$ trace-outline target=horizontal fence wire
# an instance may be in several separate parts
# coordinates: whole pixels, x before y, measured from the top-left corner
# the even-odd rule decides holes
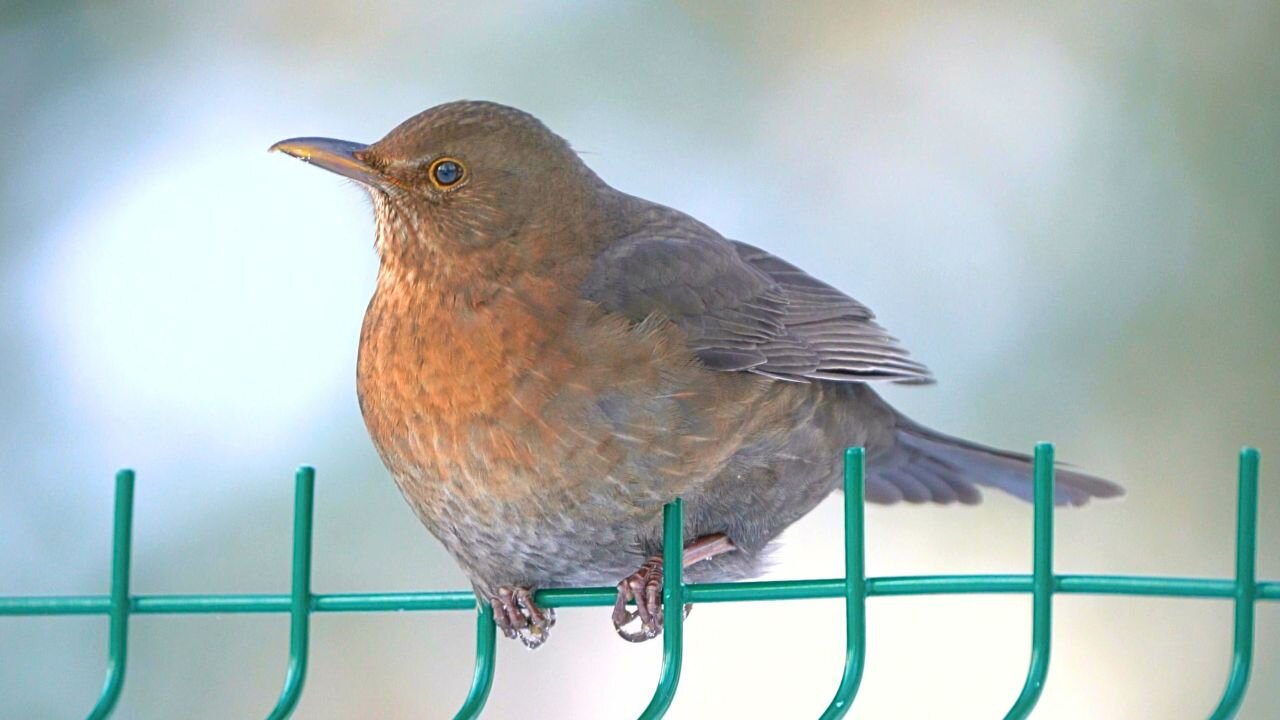
[[[1027,675],[1006,719],[1028,718],[1038,701],[1049,671],[1053,596],[1063,594],[1224,599],[1234,600],[1233,649],[1225,690],[1209,718],[1219,720],[1235,717],[1245,696],[1253,659],[1254,619],[1257,601],[1280,601],[1280,582],[1256,580],[1257,514],[1259,452],[1245,447],[1239,458],[1235,577],[1227,579],[1053,573],[1054,462],[1052,444],[1040,443],[1034,451],[1033,573],[1004,574],[865,577],[864,557],[864,504],[865,458],[863,448],[848,448],[844,458],[844,578],[697,584],[682,583],[683,509],[679,499],[664,507],[664,608],[679,608],[688,603],[703,603],[842,598],[845,606],[846,661],[834,697],[820,718],[834,720],[846,716],[858,691],[866,656],[865,601],[870,596],[1030,593],[1032,600],[1032,644]],[[288,718],[299,703],[306,676],[312,613],[470,610],[476,612],[475,668],[471,687],[455,718],[478,718],[492,688],[496,659],[495,627],[491,608],[468,591],[315,594],[311,590],[312,531],[315,471],[305,466],[296,473],[291,588],[290,594],[136,595],[129,591],[135,473],[124,469],[116,474],[111,591],[109,595],[0,597],[0,616],[109,615],[107,679],[88,717],[94,720],[109,717],[123,690],[126,666],[129,617],[145,614],[290,613],[290,656],[280,697],[265,717],[274,720]],[[639,718],[662,718],[671,705],[677,691],[683,655],[683,612],[666,612],[662,665],[654,694]],[[537,591],[536,603],[547,608],[613,605],[616,588],[567,588]]]

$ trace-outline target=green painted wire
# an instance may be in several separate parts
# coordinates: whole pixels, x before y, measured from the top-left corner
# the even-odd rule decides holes
[[[110,716],[122,692],[127,658],[128,622],[130,611],[130,576],[133,500],[135,477],[133,470],[124,469],[117,472],[113,526],[113,548],[108,668],[104,685],[98,700],[87,717],[91,720],[102,720]]]
[[[1032,651],[1027,676],[1020,694],[1006,716],[1006,720],[1015,720],[1028,717],[1039,700],[1047,675],[1051,651],[1052,607],[1052,595],[1054,591],[1053,558],[1054,468],[1054,449],[1051,443],[1038,443],[1035,449],[1033,473],[1034,489],[1034,530]]]
[[[290,659],[282,692],[274,708],[268,716],[268,720],[284,720],[290,716],[300,699],[306,675],[309,644],[309,617],[311,610],[311,565],[315,472],[313,468],[304,466],[297,470],[295,479],[291,603]]]
[[[299,469],[295,507],[294,582],[292,595],[162,595],[130,597],[129,574],[134,476],[128,469],[117,472],[113,559],[112,592],[110,596],[0,597],[0,616],[109,614],[111,623],[107,680],[90,718],[106,718],[117,703],[123,684],[127,645],[128,616],[134,614],[233,613],[292,612],[290,671],[274,717],[286,717],[296,704],[305,677],[309,612],[358,612],[412,610],[458,610],[476,607],[474,594],[464,591],[311,595],[310,586],[311,512],[314,476],[310,468]],[[1280,581],[1255,581],[1257,494],[1259,455],[1255,448],[1241,450],[1236,580],[1197,578],[1051,574],[1052,506],[1042,502],[1037,505],[1036,575],[961,575],[864,578],[865,597],[932,594],[1031,593],[1037,599],[1054,593],[1235,599],[1235,643],[1232,667],[1226,690],[1213,719],[1234,717],[1243,699],[1252,663],[1253,623],[1256,601],[1280,601]],[[697,603],[849,597],[850,586],[846,578],[833,579],[680,585],[681,601]],[[538,592],[538,602],[545,607],[610,606],[617,590],[610,588],[565,588]],[[1032,665],[1019,704],[1030,690],[1038,697],[1040,687],[1031,682],[1036,676],[1036,647],[1043,648],[1039,684],[1048,665],[1048,612],[1042,612],[1044,643],[1038,646],[1034,627]],[[669,637],[663,672],[664,683],[670,670],[678,680],[680,642]],[[1038,473],[1036,492],[1051,498],[1052,488],[1044,489]],[[664,514],[664,534],[671,532],[670,520]],[[850,516],[846,514],[846,551],[848,547]],[[1040,541],[1041,528],[1048,528],[1047,543]],[[477,683],[484,665],[478,664]],[[1049,524],[1040,519],[1047,512]],[[1046,593],[1044,576],[1050,578]]]
[[[682,575],[683,561],[683,501],[678,498],[664,507],[663,556],[663,607],[664,613],[663,642],[663,659],[659,682],[650,703],[640,715],[638,720],[655,720],[664,716],[671,704],[677,689],[682,667],[684,590]]]
[[[844,457],[844,541],[845,563],[844,591],[846,636],[846,656],[842,677],[834,697],[822,715],[820,720],[838,720],[848,714],[859,688],[865,664],[866,626],[865,610],[866,590],[864,540],[865,536],[864,523],[865,453],[862,447],[846,449]]]
[[[486,703],[492,687],[496,661],[495,637],[496,633],[492,605],[483,601],[477,601],[477,611],[476,654],[472,685],[462,706],[455,716],[455,720],[470,720],[478,717]]]
[[[1054,587],[1057,594],[1206,599],[1233,599],[1235,582],[1227,579],[1119,575],[1057,574]],[[1034,578],[1027,574],[967,574],[959,575],[882,576],[866,578],[867,597],[970,594],[1031,594]],[[312,612],[357,612],[452,611],[474,610],[476,599],[471,591],[450,590],[417,592],[312,594]],[[844,578],[694,584],[685,586],[686,603],[709,603],[844,598]],[[246,594],[174,595],[133,595],[131,615],[226,614],[282,613],[291,611],[291,596],[278,594]],[[0,597],[0,616],[109,615],[111,607],[109,595],[88,596],[42,596]],[[611,606],[616,598],[616,587],[541,589],[536,595],[539,606],[551,608]],[[1280,602],[1280,580],[1256,582],[1256,601]]]
[[[1239,458],[1237,528],[1233,658],[1228,681],[1221,700],[1211,716],[1211,720],[1227,720],[1236,716],[1242,703],[1248,683],[1252,662],[1256,589],[1256,544],[1259,455],[1257,449],[1243,448]]]

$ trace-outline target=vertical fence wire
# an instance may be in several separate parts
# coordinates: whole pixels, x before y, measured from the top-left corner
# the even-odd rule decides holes
[[[291,626],[290,631],[290,655],[286,677],[280,697],[267,720],[284,720],[290,716],[300,699],[306,675],[309,646],[309,621],[311,609],[311,581],[312,531],[315,473],[313,468],[303,466],[296,471],[295,490],[292,565],[292,581],[290,603]]]
[[[865,465],[865,453],[862,447],[846,449],[844,457],[844,540],[845,563],[844,592],[846,636],[846,655],[842,677],[834,697],[821,716],[821,720],[838,720],[848,713],[859,688],[865,664],[866,626],[865,610],[866,590],[864,541],[865,535],[864,511]]]
[[[1227,720],[1236,716],[1243,701],[1251,670],[1253,649],[1255,606],[1257,592],[1256,569],[1256,545],[1259,454],[1256,449],[1246,448],[1240,451],[1238,477],[1237,520],[1233,657],[1228,681],[1221,700],[1211,716],[1211,720]]]
[[[492,605],[482,600],[477,600],[476,653],[472,685],[462,706],[454,716],[454,720],[471,720],[478,717],[487,701],[492,686],[496,662],[496,628],[494,623]]]
[[[130,578],[133,501],[135,478],[133,470],[124,469],[117,472],[116,479],[113,530],[112,574],[109,617],[110,621],[108,667],[104,685],[98,700],[88,715],[89,720],[103,720],[109,716],[117,703],[122,691],[126,668],[128,636],[128,622],[131,608],[130,589]]]
[[[1028,671],[1022,690],[1006,716],[1006,720],[1020,720],[1029,716],[1040,698],[1047,675],[1051,651],[1052,597],[1054,590],[1053,557],[1054,477],[1054,449],[1051,443],[1036,444],[1033,471],[1034,492],[1033,609],[1032,648]]]
[[[639,716],[640,720],[655,720],[664,716],[671,704],[678,686],[682,666],[684,591],[682,571],[683,567],[683,502],[678,498],[664,507],[663,554],[663,608],[664,614],[663,641],[663,659],[659,683],[649,704]]]

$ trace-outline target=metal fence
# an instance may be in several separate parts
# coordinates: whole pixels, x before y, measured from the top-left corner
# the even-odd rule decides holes
[[[847,449],[844,459],[844,532],[845,574],[844,578],[684,585],[681,577],[682,505],[679,499],[664,508],[664,603],[667,608],[697,603],[843,598],[845,609],[846,660],[835,695],[821,718],[829,720],[845,717],[855,699],[865,662],[865,602],[872,596],[1002,593],[1029,593],[1033,600],[1031,652],[1028,673],[1006,718],[1027,718],[1038,701],[1047,676],[1051,649],[1053,596],[1057,594],[1092,594],[1233,599],[1234,603],[1234,646],[1226,688],[1209,716],[1215,720],[1234,718],[1244,697],[1251,669],[1256,602],[1280,600],[1280,581],[1258,582],[1255,571],[1259,452],[1249,447],[1240,452],[1235,579],[1142,576],[1054,574],[1053,569],[1053,446],[1043,442],[1035,447],[1033,573],[1025,574],[866,577],[864,563],[864,453],[861,447]],[[291,594],[133,595],[130,591],[130,573],[134,472],[123,469],[116,474],[112,582],[109,596],[0,597],[0,616],[107,614],[110,626],[106,680],[89,719],[108,718],[119,699],[125,678],[130,615],[142,614],[289,613],[291,621],[289,660],[281,696],[266,717],[275,720],[290,717],[302,694],[307,669],[310,620],[312,613],[467,610],[477,613],[475,667],[472,686],[455,718],[479,717],[491,689],[496,658],[493,610],[469,591],[321,594],[311,592],[311,573],[314,470],[305,466],[296,471]],[[683,645],[683,614],[666,613],[663,660],[655,693],[639,718],[661,718],[671,705],[680,679]],[[538,591],[535,600],[545,608],[613,605],[615,588],[575,588]]]

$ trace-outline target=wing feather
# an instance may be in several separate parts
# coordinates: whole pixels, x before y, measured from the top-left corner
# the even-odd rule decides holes
[[[852,382],[884,381],[916,384],[933,382],[928,368],[909,357],[909,352],[874,320],[874,314],[863,304],[766,251],[744,243],[726,240],[709,228],[673,210],[653,206],[648,223],[608,246],[596,258],[592,271],[582,287],[582,295],[637,322],[658,314],[683,328],[691,348],[707,366],[717,370],[750,372],[781,380]],[[920,479],[906,484],[918,492]],[[923,481],[938,490],[934,477]]]

